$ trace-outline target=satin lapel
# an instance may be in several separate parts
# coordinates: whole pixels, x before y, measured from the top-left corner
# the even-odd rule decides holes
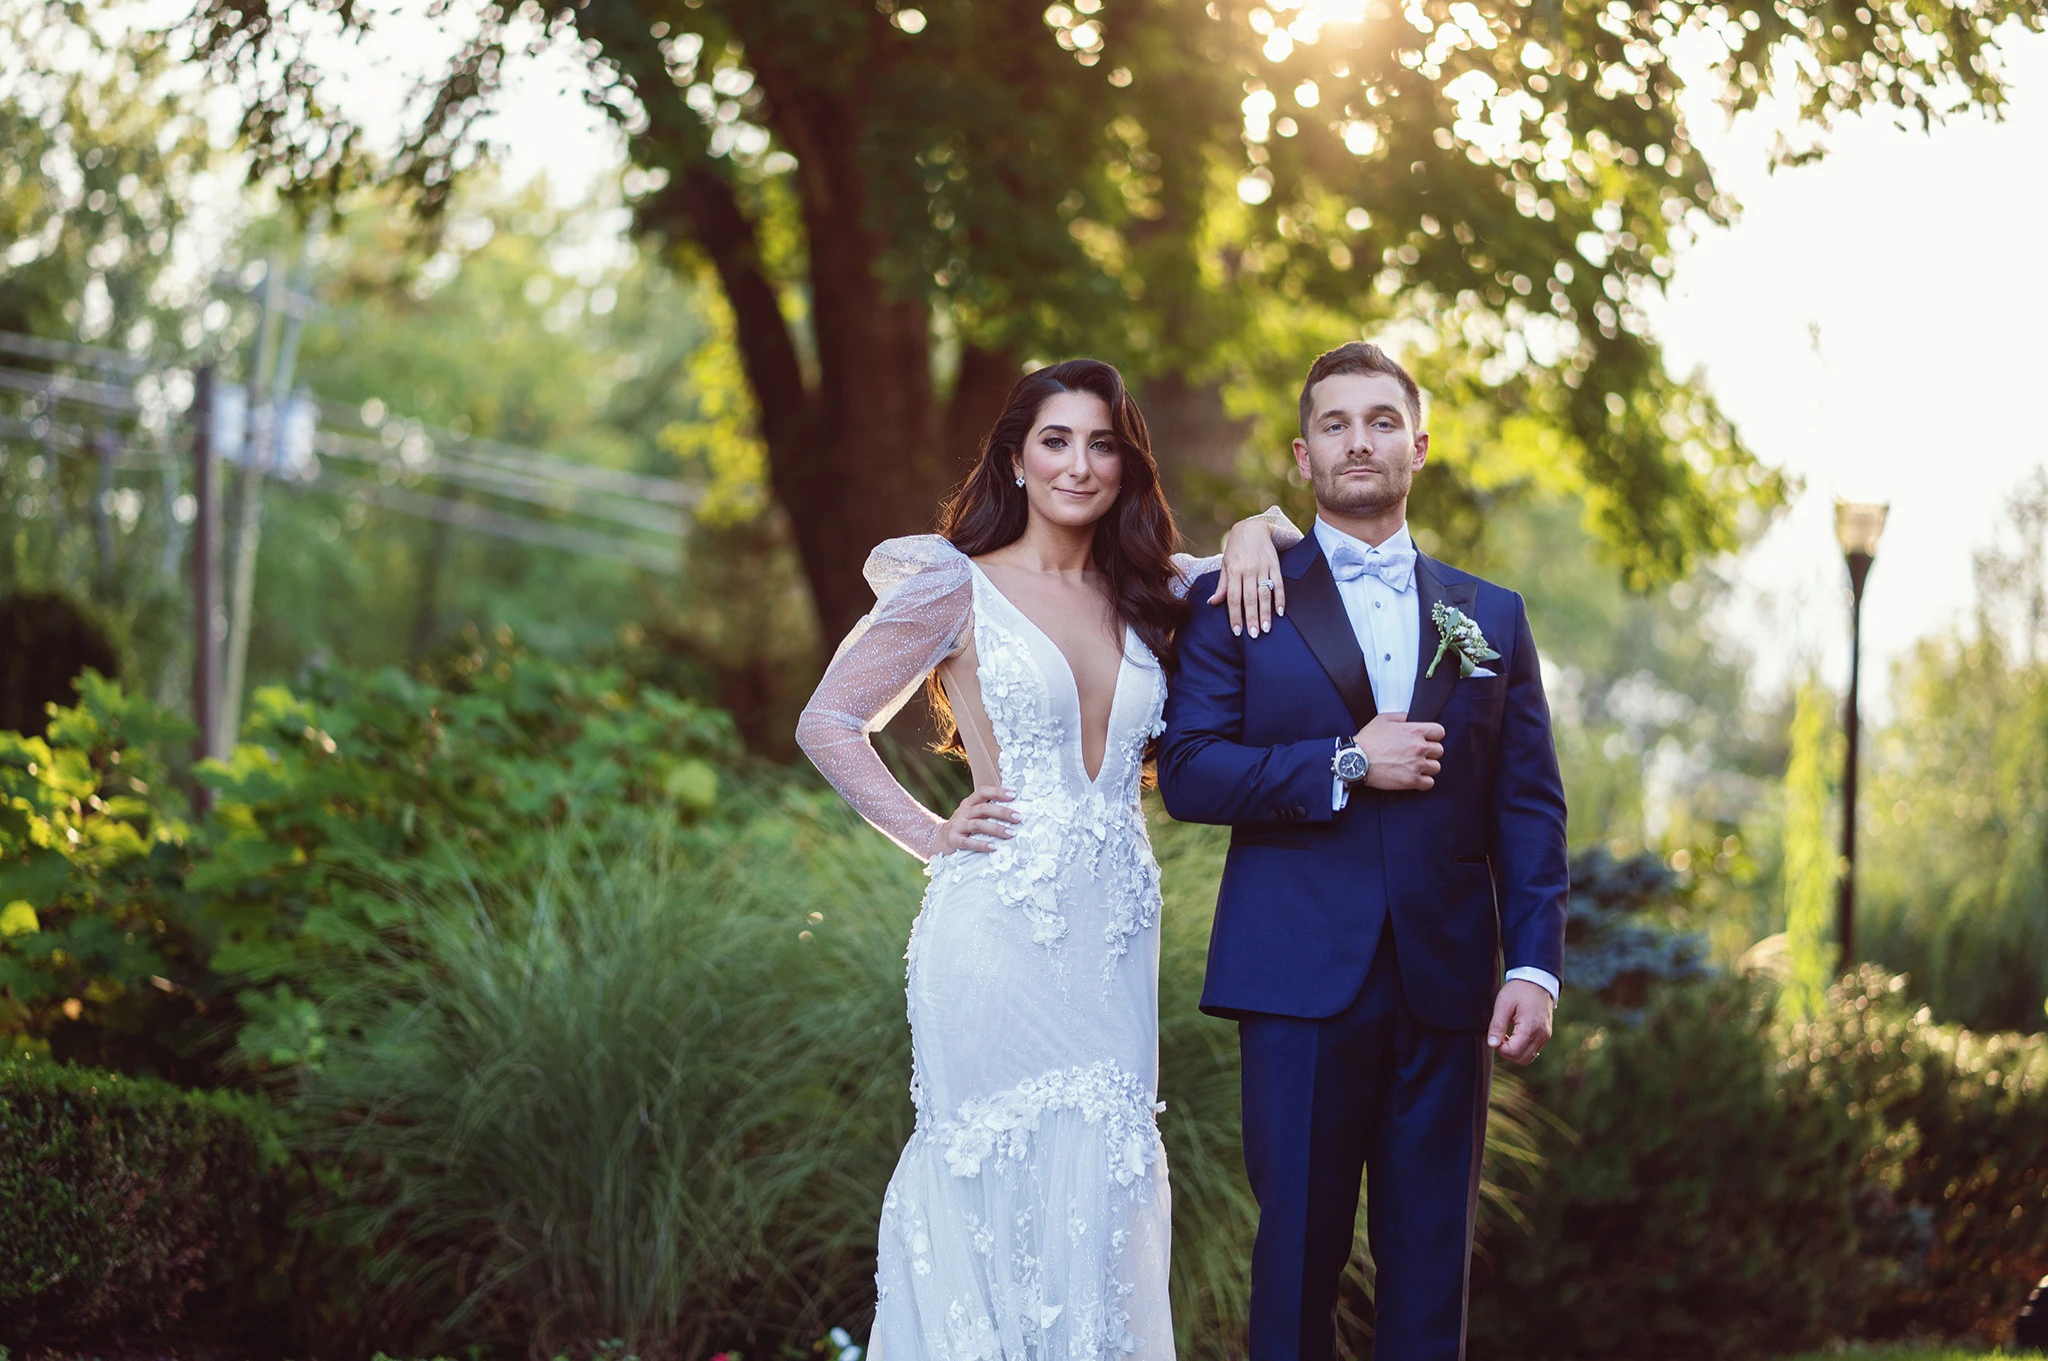
[[[1287,615],[1343,698],[1354,721],[1361,728],[1376,715],[1377,710],[1364,657],[1325,557],[1318,550],[1299,576],[1288,585]]]
[[[1408,718],[1412,722],[1435,722],[1461,674],[1456,654],[1447,652],[1431,677],[1426,674],[1442,640],[1433,617],[1436,604],[1444,603],[1470,616],[1476,599],[1476,582],[1446,583],[1437,572],[1438,563],[1419,553],[1416,562],[1416,582],[1420,615],[1420,644],[1416,677]]]

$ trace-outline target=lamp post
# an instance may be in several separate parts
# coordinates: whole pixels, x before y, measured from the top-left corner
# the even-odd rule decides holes
[[[1860,620],[1864,587],[1888,513],[1888,505],[1836,501],[1836,530],[1849,572],[1852,590],[1850,674],[1845,718],[1846,744],[1838,913],[1838,936],[1841,950],[1840,965],[1845,970],[1854,960],[1855,854],[1859,732]]]

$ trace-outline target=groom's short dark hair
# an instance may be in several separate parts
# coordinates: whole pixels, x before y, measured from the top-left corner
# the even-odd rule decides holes
[[[1324,353],[1313,362],[1301,391],[1299,401],[1299,427],[1304,438],[1311,415],[1312,391],[1316,384],[1328,377],[1345,374],[1381,373],[1395,378],[1405,393],[1412,425],[1417,430],[1421,429],[1420,388],[1407,370],[1378,346],[1368,342],[1354,341]]]

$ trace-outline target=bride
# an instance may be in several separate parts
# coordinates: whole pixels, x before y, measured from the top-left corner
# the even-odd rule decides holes
[[[1036,371],[1018,382],[967,480],[944,509],[942,533],[884,542],[864,569],[878,603],[843,642],[797,728],[803,749],[856,811],[928,866],[929,883],[907,952],[916,1126],[883,1199],[871,1361],[1044,1361],[1123,1356],[1170,1361],[1174,1348],[1168,1298],[1169,1194],[1156,1116],[1159,883],[1138,798],[1148,748],[1160,730],[1175,628],[1188,582],[1218,564],[1171,553],[1175,533],[1142,417],[1114,367],[1076,359]],[[946,818],[927,810],[893,779],[868,740],[926,681],[951,742],[970,762],[976,789]],[[1256,634],[1270,619],[1277,552],[1300,536],[1275,510],[1233,527],[1217,596]]]

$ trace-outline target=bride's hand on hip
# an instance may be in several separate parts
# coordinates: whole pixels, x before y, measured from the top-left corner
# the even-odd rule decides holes
[[[1208,604],[1227,602],[1232,634],[1239,634],[1248,629],[1252,637],[1271,631],[1273,617],[1285,614],[1285,588],[1269,522],[1262,516],[1237,521],[1226,536],[1218,585]]]
[[[964,799],[952,815],[935,829],[930,852],[932,858],[959,850],[967,850],[984,853],[994,850],[999,841],[1014,836],[1014,826],[1022,816],[1007,804],[1014,795],[1012,790],[998,786],[979,787]]]

